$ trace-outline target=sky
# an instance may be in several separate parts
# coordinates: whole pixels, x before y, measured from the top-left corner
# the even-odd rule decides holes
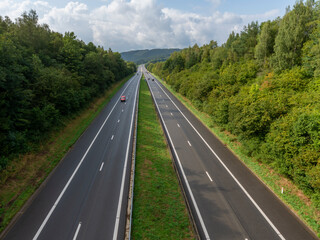
[[[12,21],[19,17],[22,13],[31,9],[36,10],[40,24],[47,23],[51,30],[62,33],[69,32],[74,32],[77,37],[87,43],[92,42],[96,45],[102,46],[106,49],[110,48],[114,51],[119,52],[144,49],[165,48],[185,48],[197,44],[201,46],[215,40],[220,45],[225,42],[232,31],[239,32],[249,23],[253,21],[263,22],[269,20],[273,20],[284,15],[287,7],[295,4],[296,0],[177,0],[95,0],[87,1],[83,0],[75,1],[51,0],[0,0],[0,17],[8,16]]]

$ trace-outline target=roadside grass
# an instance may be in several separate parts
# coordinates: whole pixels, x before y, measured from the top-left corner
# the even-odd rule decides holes
[[[107,104],[113,96],[121,87],[124,83],[130,79],[131,75],[121,81],[116,83],[101,97],[95,100],[85,109],[72,118],[64,120],[64,126],[57,131],[52,132],[51,136],[46,141],[41,143],[37,150],[27,154],[21,155],[12,161],[5,170],[0,172],[0,232],[2,232],[16,214],[46,178],[90,124],[93,120]]]
[[[154,107],[149,89],[145,80],[142,80],[140,85],[139,106],[137,138],[137,144],[135,176],[134,195],[131,238],[136,240],[145,239],[195,239],[185,203],[180,189],[179,184],[161,126]]]
[[[238,142],[237,137],[231,134],[218,126],[214,125],[209,115],[198,110],[193,106],[192,102],[180,94],[178,93],[159,77],[157,75],[153,74],[162,84],[186,106],[211,132],[237,156],[240,160],[244,162],[247,167],[279,198],[308,226],[315,232],[318,237],[320,237],[320,210],[294,183],[277,173],[269,166],[259,162],[253,158],[246,155],[241,147],[241,143]],[[283,193],[281,192],[283,187]]]

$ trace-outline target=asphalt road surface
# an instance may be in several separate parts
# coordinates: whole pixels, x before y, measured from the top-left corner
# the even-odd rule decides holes
[[[136,102],[141,72],[139,72],[125,84],[111,100],[74,145],[41,188],[31,203],[12,226],[4,238],[8,240],[15,239],[19,240],[40,239],[51,240],[112,239],[124,239],[129,176],[131,163],[132,143]],[[126,102],[120,102],[120,96],[126,95]]]
[[[191,211],[201,239],[236,239],[240,240],[259,239],[271,240],[276,239],[301,240],[318,239],[315,235],[250,171],[204,126],[160,83],[143,67],[144,74],[148,83],[166,133],[189,202],[191,206]]]

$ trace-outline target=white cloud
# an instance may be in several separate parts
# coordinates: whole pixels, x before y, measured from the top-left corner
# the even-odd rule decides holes
[[[102,45],[108,44],[112,48],[124,50],[148,48],[175,46],[170,43],[174,40],[171,34],[170,23],[170,19],[167,19],[160,9],[153,0],[144,1],[142,0],[133,0],[129,2],[116,0],[107,5],[99,8],[92,11],[90,19],[93,30],[95,41]]]
[[[89,22],[90,12],[85,4],[77,2],[69,2],[64,8],[60,8],[52,7],[46,12],[40,20],[41,23],[47,23],[52,30],[57,31],[62,33],[69,32],[73,32],[81,39],[87,42],[93,41],[92,32],[91,27]]]
[[[183,12],[176,9],[162,8],[157,4],[156,0],[117,0],[101,1],[102,6],[90,10],[86,4],[77,2],[69,2],[62,8],[55,7],[44,1],[35,1],[25,0],[19,3],[13,0],[2,0],[0,3],[0,15],[3,16],[7,15],[12,19],[19,17],[22,12],[35,9],[39,15],[40,23],[47,23],[52,30],[63,33],[67,31],[73,31],[81,39],[87,42],[91,41],[106,48],[110,48],[115,51],[125,51],[135,49],[177,47],[181,48],[190,46],[196,43],[202,45],[214,40],[221,44],[225,42],[230,32],[242,30],[244,25],[255,20],[263,21],[275,18],[279,12],[275,10],[264,13],[260,15],[239,15],[232,13],[215,11],[209,16],[204,16],[190,12]],[[222,0],[206,0],[217,6]]]
[[[11,18],[13,20],[21,16],[22,13],[31,9],[37,9],[37,11],[43,13],[49,10],[50,8],[48,2],[42,1],[34,1],[26,0],[21,2],[17,2],[13,0],[1,0],[0,5],[0,15],[3,16],[7,16]]]

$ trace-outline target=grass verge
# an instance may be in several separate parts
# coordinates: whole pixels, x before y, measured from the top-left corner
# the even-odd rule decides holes
[[[132,229],[131,235],[133,239],[195,239],[184,200],[181,192],[176,174],[173,167],[170,154],[166,144],[164,135],[157,117],[150,93],[146,82],[143,79],[140,86],[137,143],[134,195]]]
[[[202,123],[230,149],[239,159],[245,163],[247,167],[279,197],[303,222],[313,230],[318,237],[320,237],[320,209],[316,207],[308,197],[292,182],[283,176],[274,171],[270,166],[259,162],[252,158],[247,156],[241,149],[241,143],[238,142],[237,137],[213,124],[213,123],[209,115],[198,110],[193,106],[192,102],[180,94],[176,92],[158,76],[154,75],[162,84],[186,106]],[[284,191],[282,192],[282,187]]]
[[[46,142],[41,143],[37,151],[22,155],[12,161],[5,170],[0,173],[0,232],[2,232],[19,210],[46,178],[81,135],[94,119],[106,105],[114,95],[131,76],[130,76],[115,84],[101,97],[92,102],[87,109],[85,109],[72,119],[65,120],[64,125],[59,131],[53,132]]]

